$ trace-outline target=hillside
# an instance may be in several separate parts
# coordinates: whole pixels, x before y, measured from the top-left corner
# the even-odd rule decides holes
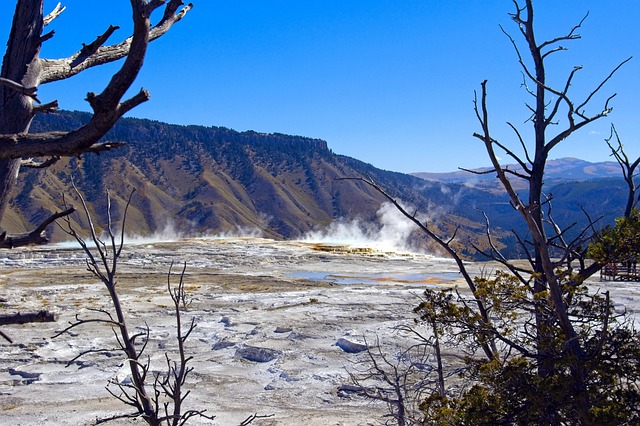
[[[621,178],[621,168],[615,161],[610,161],[594,163],[575,158],[566,157],[548,161],[545,173],[545,183],[549,186],[569,181],[578,182],[609,178]],[[468,185],[492,192],[502,192],[501,186],[494,173],[489,173],[490,168],[482,168],[469,171],[461,170],[443,173],[423,172],[412,173],[412,175],[430,181],[449,183],[456,183]],[[524,181],[513,180],[518,190],[526,187]],[[518,165],[512,164],[504,166],[512,170],[519,171],[522,169]]]
[[[63,160],[45,170],[24,169],[20,174],[18,187],[3,225],[9,232],[23,232],[64,205],[63,196],[74,206],[72,179],[87,200],[91,210],[104,224],[107,210],[105,194],[108,190],[114,201],[112,207],[116,219],[131,190],[136,189],[129,212],[127,230],[128,234],[145,235],[169,231],[185,235],[248,234],[280,239],[295,239],[339,220],[366,228],[375,223],[379,231],[385,226],[380,207],[385,199],[368,185],[344,177],[369,177],[420,214],[443,235],[449,236],[456,232],[458,248],[473,257],[472,243],[486,248],[484,211],[500,246],[511,246],[506,253],[515,256],[513,230],[522,235],[526,233],[503,193],[497,189],[491,175],[432,174],[416,176],[381,170],[355,159],[333,153],[324,141],[305,137],[237,131],[221,127],[183,126],[127,117],[119,121],[105,139],[126,142],[126,146],[107,153]],[[625,187],[620,179],[602,177],[602,170],[614,171],[612,164],[603,167],[572,158],[550,164],[547,189],[554,194],[554,216],[564,227],[577,222],[575,233],[585,221],[582,206],[594,217],[603,217],[602,224],[611,223],[622,210]],[[38,117],[32,127],[33,131],[72,129],[89,119],[87,113],[62,112]],[[49,232],[53,242],[67,239],[60,229],[52,225]],[[413,244],[429,245],[419,233],[408,237]],[[75,215],[73,220],[83,224],[82,215]]]
[[[621,215],[624,209],[627,191],[626,185],[622,178],[620,166],[616,162],[610,161],[594,163],[575,158],[563,158],[548,161],[545,173],[545,193],[551,194],[554,220],[564,228],[572,226],[566,237],[570,239],[580,233],[587,222],[585,211],[596,221],[598,227],[613,223],[615,219]],[[479,190],[491,198],[504,196],[504,191],[494,173],[486,173],[490,168],[474,169],[475,174],[462,170],[446,173],[437,173],[421,172],[411,174],[432,183],[456,184]],[[514,214],[510,204],[501,204],[485,208],[492,223],[504,229],[514,229],[521,235],[526,234],[520,217]],[[526,197],[527,186],[525,181],[513,179],[512,184],[524,199]],[[506,166],[513,170],[520,169],[516,164]],[[511,240],[507,238],[502,240],[509,245]]]
[[[372,188],[360,182],[339,178],[368,176],[395,196],[423,212],[447,235],[461,225],[459,233],[461,241],[471,238],[476,242],[482,239],[480,216],[472,207],[478,192],[459,185],[425,181],[413,176],[381,170],[352,158],[334,154],[324,141],[305,137],[237,131],[221,127],[183,126],[130,118],[120,120],[105,139],[127,142],[125,147],[99,155],[86,155],[81,158],[64,159],[46,170],[22,170],[10,213],[3,224],[11,232],[21,232],[63,205],[63,195],[69,199],[73,193],[71,186],[72,179],[86,198],[93,212],[104,221],[106,211],[105,192],[109,191],[116,207],[121,206],[132,189],[136,188],[128,218],[128,233],[144,235],[170,228],[183,234],[192,235],[246,232],[279,239],[297,238],[312,230],[324,227],[336,219],[349,220],[360,218],[365,224],[374,222],[384,198]],[[53,115],[39,116],[31,131],[62,130],[73,128],[89,118],[86,113],[61,112]],[[52,240],[65,239],[60,230],[52,226]],[[83,221],[79,215],[73,220]]]

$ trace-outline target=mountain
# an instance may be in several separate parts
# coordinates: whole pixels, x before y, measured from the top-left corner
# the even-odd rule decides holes
[[[620,167],[617,162],[611,161],[594,163],[575,158],[567,157],[548,161],[545,173],[547,181],[588,180],[603,178],[615,178],[620,177]],[[491,173],[487,174],[480,174],[492,169],[488,168],[471,169],[472,174],[468,171],[460,170],[453,172],[438,173],[432,172],[419,172],[411,174],[423,179],[453,183],[451,182],[461,183],[476,179],[482,181],[495,180],[495,175]],[[504,167],[514,170],[523,170],[518,165],[512,164]]]
[[[564,228],[571,228],[565,235],[567,241],[578,236],[588,223],[587,212],[590,218],[597,221],[597,227],[613,224],[616,218],[623,214],[627,195],[627,187],[622,177],[621,169],[618,163],[611,161],[594,163],[575,158],[562,158],[548,161],[545,173],[545,193],[552,197],[551,203],[554,220]],[[462,170],[446,173],[435,173],[423,172],[411,174],[427,181],[462,185],[481,191],[488,196],[499,197],[505,195],[504,190],[490,167],[469,171]],[[511,205],[492,205],[486,209],[487,215],[493,223],[504,229],[515,230],[520,235],[526,235],[526,230],[519,215],[514,215]],[[527,186],[524,180],[512,179],[513,186],[522,198],[527,197]],[[522,170],[518,165],[506,165],[510,170]],[[502,239],[509,246],[512,240]]]
[[[111,195],[113,216],[118,217],[132,188],[136,189],[128,214],[128,233],[145,235],[171,228],[185,235],[254,232],[273,238],[292,239],[326,226],[337,219],[350,220],[358,218],[365,223],[375,222],[384,197],[367,184],[345,178],[365,176],[372,179],[396,198],[412,205],[445,235],[451,235],[458,226],[461,241],[470,240],[482,245],[482,221],[473,206],[480,192],[460,185],[425,181],[417,177],[379,169],[355,159],[332,153],[325,141],[298,136],[259,133],[253,131],[239,132],[222,127],[182,126],[141,119],[127,118],[122,120],[106,135],[105,140],[125,141],[127,146],[97,155],[84,155],[80,158],[63,159],[48,169],[23,169],[11,206],[2,226],[10,232],[22,232],[63,206],[63,194],[74,206],[72,182],[77,186],[100,223],[105,223],[107,210],[105,192]],[[31,127],[34,132],[73,129],[90,119],[87,113],[63,111],[55,114],[38,116]],[[66,237],[57,227],[51,227],[52,240],[60,240]],[[86,225],[79,214],[73,220]],[[472,252],[469,243],[460,248]]]
[[[96,223],[105,224],[108,207],[105,194],[109,191],[112,201],[111,208],[114,218],[119,218],[130,192],[135,188],[127,218],[128,234],[148,235],[169,229],[184,235],[255,233],[277,239],[293,239],[327,226],[337,220],[367,225],[377,223],[378,230],[387,225],[381,220],[384,197],[364,182],[343,178],[368,177],[416,212],[443,236],[456,235],[455,246],[469,257],[476,255],[473,246],[487,247],[484,212],[489,217],[496,244],[514,256],[516,252],[512,230],[522,235],[527,234],[504,194],[488,183],[484,186],[452,175],[445,175],[436,180],[378,169],[356,159],[332,153],[324,140],[275,133],[241,132],[222,127],[184,126],[127,117],[119,121],[104,139],[127,142],[125,146],[99,155],[87,154],[79,158],[63,159],[48,169],[23,169],[9,210],[3,219],[3,228],[10,232],[23,232],[64,206],[64,199],[77,206],[72,187],[73,182],[86,199],[89,209],[97,218]],[[549,170],[557,170],[558,180],[553,186],[555,215],[562,224],[585,223],[580,205],[588,206],[594,217],[605,216],[603,223],[611,223],[621,209],[625,198],[623,181],[611,178],[579,182],[565,179],[561,171],[576,170],[572,177],[589,175],[589,163],[565,159]],[[70,130],[89,120],[88,113],[63,111],[55,114],[37,116],[31,131]],[[51,226],[49,231],[54,242],[68,238],[58,227]],[[434,247],[420,233],[410,236],[413,243]],[[85,227],[86,220],[77,213],[71,221]],[[478,182],[487,182],[482,175],[474,175]]]
[[[594,163],[575,158],[567,157],[548,161],[545,171],[545,184],[549,186],[568,181],[576,182],[589,180],[621,177],[621,169],[617,162],[611,161]],[[476,187],[491,192],[502,192],[502,188],[494,173],[490,172],[492,168],[483,168],[440,173],[430,172],[416,172],[411,175],[430,181],[449,183],[458,183]],[[518,190],[527,188],[523,180],[514,180],[515,186]],[[515,171],[522,171],[520,165],[512,164],[504,166]]]

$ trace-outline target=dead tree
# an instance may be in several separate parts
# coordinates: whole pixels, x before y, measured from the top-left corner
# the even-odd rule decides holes
[[[613,156],[620,166],[628,191],[627,201],[624,214],[625,217],[629,217],[633,209],[637,204],[639,200],[637,194],[636,178],[637,174],[636,170],[640,164],[640,157],[636,159],[632,162],[626,153],[615,126],[612,123],[611,130],[611,135],[605,140],[611,150]],[[614,136],[616,143],[613,143]]]
[[[142,90],[129,99],[123,99],[142,67],[149,42],[162,36],[192,8],[192,4],[184,5],[182,0],[130,0],[133,19],[133,34],[122,42],[108,45],[109,40],[119,27],[111,25],[91,43],[82,43],[82,48],[70,57],[52,60],[39,57],[42,45],[54,37],[54,31],[45,32],[47,26],[66,9],[59,4],[46,17],[43,12],[44,0],[18,0],[0,74],[0,195],[0,224],[8,203],[21,165],[40,167],[50,165],[62,156],[77,156],[84,153],[105,151],[121,145],[117,142],[99,141],[122,115],[149,99],[149,92]],[[101,93],[89,92],[86,98],[94,114],[86,125],[69,132],[28,133],[34,114],[54,112],[58,107],[57,100],[41,104],[37,96],[39,86],[70,78],[87,69],[115,61],[124,58],[122,65]],[[47,241],[40,233],[31,232],[16,238],[1,232],[0,246],[10,247]],[[150,19],[152,12],[162,7],[164,11],[158,23],[152,26]],[[44,158],[36,162],[32,158]]]
[[[600,91],[612,77],[630,58],[623,61],[579,99],[570,90],[582,67],[575,67],[566,77],[561,87],[553,87],[547,83],[547,58],[566,50],[563,44],[580,38],[578,32],[584,19],[564,35],[541,42],[536,39],[533,0],[527,0],[522,4],[514,0],[515,11],[511,16],[524,40],[527,49],[521,50],[516,40],[503,29],[514,48],[525,79],[524,87],[533,100],[528,106],[533,127],[533,139],[529,144],[516,125],[509,123],[519,144],[521,154],[493,137],[490,121],[487,81],[482,82],[480,98],[475,100],[475,112],[482,130],[474,135],[484,145],[495,174],[509,197],[513,208],[526,224],[530,239],[519,238],[530,264],[526,276],[520,275],[522,284],[530,290],[537,303],[534,310],[537,366],[539,378],[551,377],[556,372],[555,343],[548,331],[557,327],[559,334],[557,338],[564,340],[564,357],[574,360],[569,367],[575,398],[573,403],[576,419],[586,425],[592,422],[592,402],[589,397],[588,386],[590,373],[587,361],[599,355],[587,347],[587,339],[579,329],[586,320],[572,313],[574,299],[585,279],[597,272],[602,265],[585,263],[587,232],[594,227],[592,222],[574,240],[566,241],[566,232],[572,224],[560,225],[553,220],[552,197],[544,193],[543,188],[546,163],[554,148],[580,129],[608,115],[612,110],[610,103],[615,94],[603,98],[602,104],[595,107],[595,113],[587,113]],[[523,199],[514,188],[512,180],[525,180],[529,193]],[[513,264],[504,259],[492,244],[491,258],[499,261],[511,271],[516,272]],[[502,166],[499,158],[505,155],[515,161],[522,170],[514,171]],[[609,308],[608,301],[601,311],[600,326],[606,329],[609,322]],[[528,60],[522,51],[529,54]]]
[[[382,402],[387,405],[389,421],[384,424],[394,424],[401,426],[421,424],[423,414],[419,407],[421,401],[435,392],[439,392],[438,380],[433,380],[430,373],[436,370],[429,361],[431,354],[432,343],[430,339],[420,336],[419,343],[407,349],[383,347],[378,338],[375,346],[369,346],[365,339],[366,351],[366,360],[353,361],[353,369],[346,370],[354,386],[346,388],[347,391],[354,392],[370,400]],[[414,328],[408,332],[415,333]]]
[[[63,217],[64,224],[63,229],[78,242],[87,256],[86,263],[88,271],[102,282],[108,292],[113,310],[93,310],[94,316],[87,318],[76,315],[76,320],[53,337],[58,337],[80,326],[91,323],[100,323],[109,325],[113,329],[116,342],[115,348],[94,348],[81,352],[67,364],[91,353],[102,353],[119,352],[123,354],[129,369],[132,383],[121,383],[114,379],[107,388],[111,395],[133,410],[129,413],[122,414],[99,420],[99,423],[125,418],[141,418],[151,426],[177,426],[186,424],[189,419],[196,416],[210,419],[214,418],[205,414],[205,410],[184,410],[183,402],[190,392],[183,390],[187,378],[193,369],[188,365],[192,357],[186,355],[185,342],[196,326],[193,319],[185,328],[182,323],[182,312],[187,306],[184,284],[184,275],[186,266],[182,269],[177,287],[171,284],[172,270],[167,273],[167,288],[173,302],[176,322],[176,339],[179,360],[174,361],[165,353],[166,369],[164,373],[156,373],[150,378],[150,362],[145,352],[150,331],[148,326],[140,333],[132,334],[118,293],[116,280],[118,265],[124,244],[124,230],[127,212],[131,199],[131,195],[124,210],[120,235],[116,235],[112,221],[110,203],[108,198],[107,224],[105,228],[106,236],[104,240],[98,235],[91,216],[84,200],[76,189],[89,225],[88,243],[73,226],[68,216]]]
[[[473,339],[466,343],[477,345],[485,358],[484,365],[514,367],[509,361],[517,359],[522,362],[515,372],[533,383],[560,383],[567,386],[566,392],[553,393],[550,386],[537,388],[545,394],[533,392],[525,396],[536,399],[535,424],[559,424],[567,417],[580,424],[595,424],[599,408],[614,406],[609,398],[616,392],[627,393],[633,400],[638,392],[631,389],[610,389],[600,375],[610,375],[612,383],[622,383],[621,376],[637,377],[638,371],[634,356],[626,356],[625,351],[636,353],[635,332],[613,315],[609,295],[589,295],[583,283],[604,265],[586,260],[588,243],[596,230],[595,222],[587,214],[588,224],[571,239],[566,236],[574,224],[558,224],[553,217],[553,198],[543,191],[545,167],[554,149],[578,130],[607,116],[612,110],[610,104],[615,95],[605,96],[592,113],[588,113],[605,85],[630,58],[623,61],[579,98],[570,90],[582,67],[576,67],[568,73],[561,87],[552,87],[547,81],[547,59],[565,50],[564,44],[581,38],[578,32],[584,19],[563,35],[540,43],[535,36],[533,0],[514,0],[515,11],[511,15],[526,45],[523,49],[508,32],[503,30],[513,46],[524,76],[524,88],[533,101],[527,104],[533,128],[533,139],[529,142],[515,124],[507,123],[513,131],[517,147],[512,147],[494,137],[490,120],[487,80],[482,83],[480,96],[475,98],[475,113],[482,130],[472,135],[484,145],[493,168],[486,172],[496,175],[516,214],[526,223],[528,235],[515,235],[529,265],[512,262],[501,254],[492,236],[486,215],[488,250],[476,250],[502,265],[510,274],[501,273],[494,278],[471,278],[458,252],[451,246],[456,236],[444,237],[435,233],[428,223],[422,223],[370,179],[357,178],[373,186],[394,203],[399,210],[455,259],[472,295],[469,300],[458,297],[454,304],[447,303],[438,321],[449,321],[456,326],[454,333],[469,332]],[[626,366],[605,371],[604,364],[613,356]],[[632,177],[635,164],[620,156],[624,170]],[[515,180],[523,180],[529,190],[524,196],[514,188]],[[516,162],[517,170],[503,166],[501,160],[505,156]],[[507,382],[494,381],[489,383],[496,390]],[[618,338],[625,342],[618,347],[608,343]]]
[[[143,419],[149,426],[183,426],[196,417],[212,421],[216,416],[208,416],[205,409],[185,409],[184,401],[191,392],[184,387],[193,369],[189,364],[193,357],[187,355],[185,343],[196,327],[194,319],[183,325],[183,312],[189,305],[184,282],[186,263],[182,268],[177,285],[172,283],[172,265],[167,274],[167,290],[173,303],[173,312],[176,322],[177,361],[165,353],[165,371],[151,375],[150,358],[145,353],[150,332],[147,324],[143,331],[133,335],[118,292],[117,279],[118,264],[124,245],[124,233],[128,209],[134,192],[131,193],[122,214],[121,228],[118,236],[112,219],[110,199],[107,194],[107,223],[103,230],[105,237],[99,236],[85,201],[78,190],[74,187],[88,224],[88,238],[83,237],[73,225],[68,215],[61,218],[61,228],[77,242],[85,253],[87,270],[105,286],[112,306],[111,310],[93,309],[91,318],[76,315],[75,320],[53,337],[56,338],[77,328],[90,323],[106,324],[112,328],[116,344],[111,348],[93,348],[82,352],[68,362],[67,366],[87,354],[122,352],[126,360],[131,378],[131,383],[121,382],[114,378],[108,383],[107,392],[133,410],[128,413],[97,420],[98,424],[120,419]],[[242,421],[240,425],[248,425],[258,419],[273,417],[255,413]]]
[[[493,169],[511,201],[513,207],[526,223],[532,240],[526,247],[530,260],[531,272],[536,277],[533,281],[533,294],[548,293],[549,303],[553,308],[554,319],[547,318],[541,311],[537,313],[537,328],[542,331],[550,321],[557,321],[565,336],[570,353],[578,359],[587,356],[568,312],[567,291],[563,289],[569,274],[574,273],[570,283],[573,288],[598,270],[584,267],[574,272],[576,256],[585,255],[576,251],[577,244],[566,243],[563,238],[564,231],[547,213],[552,199],[543,192],[543,180],[546,163],[553,149],[578,130],[597,120],[607,116],[611,111],[610,101],[616,94],[609,96],[595,113],[588,115],[585,110],[605,84],[628,59],[622,62],[578,102],[569,94],[573,81],[582,67],[575,67],[568,75],[562,88],[548,86],[546,60],[552,55],[565,50],[561,43],[579,39],[578,31],[583,22],[575,26],[565,35],[539,43],[536,38],[534,24],[534,9],[532,0],[527,0],[522,6],[514,0],[516,9],[512,17],[525,41],[527,49],[531,56],[530,62],[526,61],[516,41],[505,31],[511,41],[526,79],[526,87],[534,102],[527,105],[532,113],[534,139],[531,145],[527,145],[517,127],[509,123],[520,143],[524,155],[520,155],[493,137],[489,121],[487,81],[482,82],[480,100],[476,99],[475,109],[482,131],[474,134],[484,145]],[[522,172],[513,172],[501,166],[499,157],[505,153],[522,167]],[[513,187],[511,179],[524,179],[528,185],[528,198],[523,200]],[[584,386],[584,376],[587,374],[577,362],[573,374],[579,387]],[[586,399],[580,402],[579,416],[587,421],[590,405]],[[540,375],[547,375],[552,366],[540,363]],[[543,336],[540,336],[540,350],[544,351]],[[554,247],[562,249],[559,255],[553,251]],[[564,115],[566,122],[559,122]]]

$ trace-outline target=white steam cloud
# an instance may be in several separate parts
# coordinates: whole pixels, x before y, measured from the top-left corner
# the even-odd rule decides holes
[[[125,244],[131,244],[135,245],[142,244],[147,244],[163,242],[174,242],[178,241],[184,237],[183,233],[177,230],[173,222],[169,222],[160,230],[156,230],[153,234],[147,235],[143,235],[131,234],[125,231],[125,236],[124,238]]]
[[[222,239],[245,238],[261,238],[265,235],[262,230],[254,227],[236,226],[236,230],[223,232],[213,235],[209,235],[201,237],[207,239]]]
[[[160,230],[148,235],[142,235],[134,233],[125,232],[124,239],[124,243],[130,245],[140,245],[164,242],[175,242],[180,240],[185,236],[181,232],[177,230],[172,222],[169,222]],[[81,246],[74,240],[69,240],[56,243],[54,246],[60,248],[78,248]],[[87,230],[80,230],[79,233],[86,241],[90,241],[90,236]],[[104,233],[98,236],[100,240],[109,243],[110,241],[108,234]],[[116,238],[116,243],[119,244],[121,236],[119,229],[114,229],[114,234]],[[89,247],[93,247],[93,243],[89,242]]]
[[[151,234],[145,235],[136,234],[136,233],[125,232],[124,241],[125,245],[144,245],[158,243],[177,242],[187,238],[216,239],[249,238],[259,238],[263,237],[263,232],[260,228],[251,227],[237,226],[235,230],[227,231],[216,234],[205,234],[195,235],[182,232],[176,229],[175,223],[169,222],[160,230],[158,230]],[[61,248],[80,248],[79,244],[74,240],[69,240],[56,243],[55,246]],[[115,229],[116,243],[120,243],[120,231]],[[109,241],[108,235],[104,234],[98,237],[103,241]],[[89,235],[83,235],[83,238],[88,239]]]
[[[372,222],[357,218],[349,220],[339,219],[333,222],[325,228],[309,232],[302,237],[301,241],[312,243],[335,244],[362,247],[367,247],[386,252],[413,253],[422,251],[411,244],[411,235],[416,229],[416,225],[403,215],[393,204],[387,202],[382,204],[376,214],[376,220]],[[405,207],[408,212],[412,210]]]

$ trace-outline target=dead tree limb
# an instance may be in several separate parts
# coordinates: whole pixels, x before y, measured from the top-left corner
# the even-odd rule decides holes
[[[6,314],[0,315],[0,325],[8,325],[23,324],[37,322],[52,322],[57,321],[57,315],[52,312],[44,310],[40,310],[42,311],[28,313],[24,313]]]
[[[46,310],[42,310],[34,313],[20,313],[0,315],[0,326],[5,325],[14,325],[38,322],[52,322],[57,321],[58,318],[56,314]],[[10,343],[13,343],[13,339],[7,334],[0,330],[0,336]]]
[[[616,160],[620,166],[626,184],[628,188],[628,194],[627,201],[624,213],[624,217],[629,217],[633,208],[637,205],[639,199],[637,197],[637,186],[635,181],[637,176],[636,170],[640,164],[640,157],[632,162],[626,153],[615,126],[612,123],[611,128],[611,134],[605,141],[611,150],[611,154]],[[612,141],[615,136],[616,143],[615,147]]]
[[[74,208],[70,208],[61,212],[56,212],[46,219],[35,229],[29,233],[9,235],[4,231],[0,236],[0,248],[13,248],[30,245],[47,244],[49,241],[45,233],[46,228],[53,222],[74,212]]]
[[[244,420],[240,423],[240,426],[247,426],[257,419],[261,419],[273,417],[273,415],[260,415],[256,413],[249,416]]]
[[[39,169],[43,169],[51,166],[57,163],[60,159],[62,158],[58,156],[54,156],[47,159],[43,161],[37,161],[32,158],[24,159],[21,162],[21,167],[28,168]]]

